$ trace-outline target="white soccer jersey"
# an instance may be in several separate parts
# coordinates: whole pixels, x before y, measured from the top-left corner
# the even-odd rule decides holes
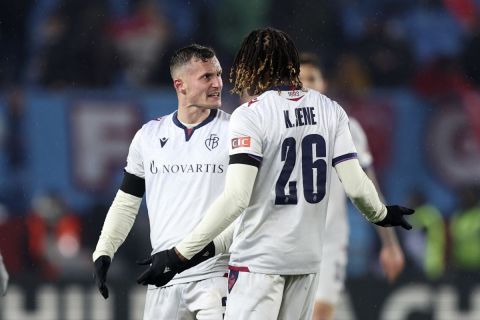
[[[240,217],[236,228],[234,241],[231,247],[231,256],[230,263],[232,267],[259,273],[276,274],[296,274],[317,273],[320,266],[322,242],[325,223],[330,177],[334,164],[357,156],[348,126],[348,116],[338,104],[316,91],[310,90],[275,91],[270,90],[248,103],[242,105],[233,112],[230,124],[230,155],[246,153],[263,159],[257,176],[249,206]]]
[[[344,189],[339,179],[335,170],[332,171],[332,172],[326,222],[326,228],[324,240],[324,253],[326,250],[330,254],[338,250],[346,250],[348,242],[348,235],[349,231],[348,224],[347,207],[346,203],[347,199]],[[358,122],[354,118],[350,118],[350,130],[357,152],[359,162],[363,169],[372,165],[372,156],[370,152],[366,135]]]
[[[228,164],[228,123],[230,115],[220,110],[211,110],[209,117],[197,126],[189,130],[178,120],[176,112],[145,124],[136,134],[130,147],[125,170],[129,173],[145,179],[146,197],[150,226],[150,235],[153,253],[172,248],[199,223],[209,206],[223,190],[225,175]],[[177,275],[169,284],[198,280],[225,274],[228,259],[227,255],[219,255]]]

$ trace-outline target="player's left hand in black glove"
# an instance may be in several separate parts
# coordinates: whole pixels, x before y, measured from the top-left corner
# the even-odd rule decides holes
[[[106,278],[109,267],[111,263],[111,259],[108,255],[103,255],[101,256],[95,260],[94,265],[94,278],[96,282],[98,288],[103,297],[106,299],[108,298],[109,294],[108,288],[106,284]]]
[[[413,214],[416,210],[396,205],[391,206],[386,206],[387,210],[387,214],[385,218],[381,221],[375,223],[375,224],[383,227],[400,226],[407,230],[413,229],[412,226],[405,220],[404,215],[409,215]]]
[[[137,279],[138,284],[146,285],[151,284],[159,287],[168,283],[175,275],[200,263],[214,256],[215,254],[215,247],[213,241],[212,241],[203,249],[189,260],[182,260],[177,254],[174,248],[156,253],[149,258],[136,262],[140,265],[146,265],[151,264],[149,268],[142,273]]]
[[[137,264],[142,265],[146,265],[150,264],[149,268],[142,273],[137,279],[138,284],[146,285],[150,284],[154,285],[158,287],[166,284],[174,277],[181,265],[182,261],[179,257],[175,251],[175,248],[172,249],[161,251],[153,255],[146,259],[137,262]]]

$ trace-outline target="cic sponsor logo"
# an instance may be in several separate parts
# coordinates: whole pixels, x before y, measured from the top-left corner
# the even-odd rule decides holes
[[[243,147],[250,147],[251,143],[251,137],[237,137],[239,138],[234,138],[231,140],[232,148],[233,149]]]

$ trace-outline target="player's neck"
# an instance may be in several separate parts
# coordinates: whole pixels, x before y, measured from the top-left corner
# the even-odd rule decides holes
[[[248,102],[257,97],[259,96],[257,95],[249,95],[245,90],[240,96],[240,103],[242,104]]]
[[[179,107],[178,109],[177,116],[179,121],[185,124],[197,124],[202,122],[208,117],[210,113],[210,109],[201,108],[195,107]]]

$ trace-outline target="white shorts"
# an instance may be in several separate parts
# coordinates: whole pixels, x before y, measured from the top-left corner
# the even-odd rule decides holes
[[[222,320],[225,310],[227,291],[227,277],[215,277],[208,279],[186,283],[182,283],[160,288],[149,286],[147,291],[144,315],[143,320],[191,320],[195,319],[202,320]]]
[[[225,316],[225,320],[274,320],[278,319],[285,320],[300,319],[311,320],[313,309],[314,297],[317,286],[318,278],[317,274],[297,275],[271,275],[246,272],[242,272],[231,270],[229,274],[228,286],[229,290],[227,306]]]
[[[316,301],[320,300],[327,303],[334,305],[339,301],[340,294],[344,287],[347,262],[347,255],[346,250],[328,250],[323,252],[320,270],[318,286],[315,297]]]

